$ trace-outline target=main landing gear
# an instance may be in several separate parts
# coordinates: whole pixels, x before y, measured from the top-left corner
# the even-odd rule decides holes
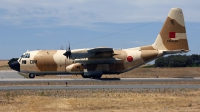
[[[35,74],[30,73],[29,76],[29,78],[34,78],[35,76]]]
[[[88,75],[81,74],[83,78],[92,78],[90,77],[92,76]]]
[[[102,74],[100,75],[87,75],[81,74],[83,78],[91,78],[96,79],[101,78]]]

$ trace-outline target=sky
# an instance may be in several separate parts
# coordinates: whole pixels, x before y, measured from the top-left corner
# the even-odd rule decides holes
[[[183,10],[190,50],[189,55],[194,54],[200,54],[199,48],[200,36],[200,13],[199,0],[148,0],[33,0],[0,0],[0,59],[8,59],[20,57],[26,51],[41,49],[48,50],[58,50],[62,47],[65,49],[70,43],[71,49],[90,48],[104,46],[102,47],[123,48],[129,48],[153,44],[171,8],[175,7],[179,7]]]

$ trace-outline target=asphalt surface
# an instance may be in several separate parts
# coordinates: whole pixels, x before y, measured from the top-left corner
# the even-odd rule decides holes
[[[48,83],[55,82],[60,82],[65,84],[66,82],[70,83],[71,82],[100,82],[109,81],[130,82],[180,82],[200,81],[200,78],[111,78],[91,79],[82,79],[84,78],[78,79],[26,79],[14,71],[0,71],[0,77],[2,77],[0,80],[0,84],[4,84],[31,83],[44,82]],[[43,85],[45,86],[37,85],[39,86],[31,85],[26,85],[22,86],[18,85],[10,86],[0,86],[0,90],[32,90],[58,89],[153,89],[160,88],[158,89],[171,88],[183,88],[198,89],[200,88],[200,84],[174,84],[176,85],[170,84],[165,84],[167,85],[159,84],[138,84],[136,85],[70,85],[66,86],[62,85]]]
[[[3,70],[1,71],[0,72],[0,79],[11,78],[24,78],[24,77],[18,74],[18,72],[11,70]]]
[[[63,82],[61,83],[70,82],[107,82],[105,81],[109,82],[112,81],[129,82],[184,82],[188,81],[186,82],[200,81],[200,78],[109,78],[93,79],[88,78],[74,79],[28,79],[20,78],[16,79],[14,78],[10,78],[8,79],[0,79],[0,84],[11,83],[32,83],[47,82],[51,83],[52,82]]]
[[[3,83],[19,83],[19,82],[23,83],[42,82],[97,82],[108,81],[112,81],[129,82],[175,82],[180,81],[178,82],[183,81],[183,82],[185,81],[189,82],[196,81],[200,81],[200,78],[109,78],[93,79],[88,78],[72,79],[62,79],[64,78],[60,79],[29,79],[25,78],[22,76],[18,74],[18,72],[11,70],[7,70],[9,71],[0,71],[0,84]]]

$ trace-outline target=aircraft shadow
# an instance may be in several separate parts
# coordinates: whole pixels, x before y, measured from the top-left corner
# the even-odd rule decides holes
[[[98,79],[94,79],[97,80],[106,81],[110,81],[113,80],[111,81],[116,80],[117,81],[122,79],[118,78],[100,78]]]

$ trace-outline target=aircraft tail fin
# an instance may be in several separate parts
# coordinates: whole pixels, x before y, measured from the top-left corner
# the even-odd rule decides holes
[[[158,35],[156,40],[153,45],[152,45],[154,49],[168,51],[176,50],[180,50],[189,51],[188,43],[187,38],[185,25],[184,18],[183,14],[182,9],[178,8],[172,8],[169,13],[163,26],[159,34]]]

